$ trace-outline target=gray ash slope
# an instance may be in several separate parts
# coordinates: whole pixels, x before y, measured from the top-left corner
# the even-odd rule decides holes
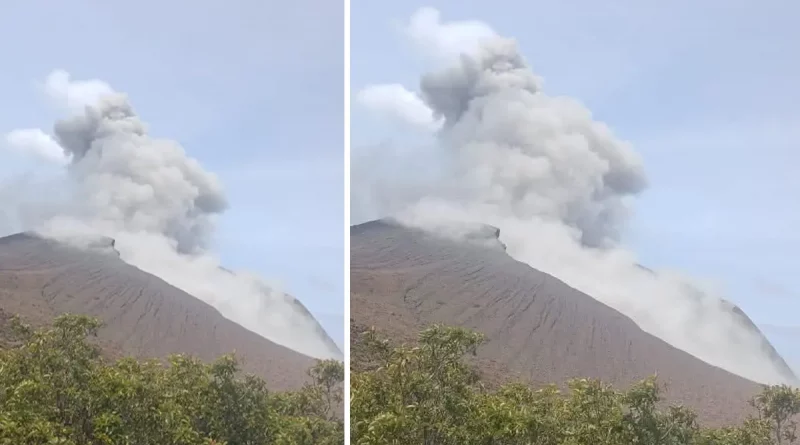
[[[213,307],[154,276],[124,262],[114,248],[113,240],[96,238],[83,242],[78,239],[78,247],[42,238],[33,234],[22,233],[0,238],[0,309],[7,314],[18,314],[35,325],[42,325],[61,313],[77,313],[100,317],[107,325],[99,332],[99,341],[106,353],[112,356],[129,355],[144,358],[159,358],[178,353],[193,355],[208,362],[224,354],[235,352],[241,360],[244,371],[263,377],[271,388],[277,390],[297,388],[307,381],[305,371],[315,363],[314,359],[272,342],[226,319]]]
[[[472,328],[485,334],[489,342],[479,352],[479,365],[489,382],[501,382],[520,378],[538,384],[560,382],[577,377],[594,377],[622,387],[657,373],[660,382],[666,385],[666,400],[695,408],[703,420],[715,424],[727,424],[741,420],[750,411],[746,401],[758,392],[759,385],[704,362],[643,331],[631,319],[549,275],[511,258],[497,241],[496,248],[486,248],[488,234],[498,234],[484,227],[478,243],[454,242],[384,220],[351,226],[351,322],[360,326],[376,326],[399,338],[408,339],[409,333],[427,324],[440,322]],[[786,363],[775,353],[779,367]]]

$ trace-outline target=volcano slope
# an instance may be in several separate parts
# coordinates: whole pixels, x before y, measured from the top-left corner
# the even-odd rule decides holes
[[[188,354],[209,362],[224,354],[235,352],[244,371],[264,378],[271,390],[297,389],[306,381],[306,370],[315,364],[315,360],[272,342],[243,328],[224,317],[211,306],[156,277],[122,261],[113,246],[113,240],[107,238],[94,240],[80,248],[43,238],[33,234],[23,233],[0,238],[0,311],[6,314],[18,314],[26,321],[35,326],[48,323],[56,316],[63,313],[83,314],[100,318],[106,324],[97,337],[105,354],[112,357],[131,356],[142,358],[162,358],[172,354]]]
[[[582,377],[597,378],[622,388],[656,373],[667,401],[692,407],[706,424],[718,426],[738,422],[751,412],[747,401],[761,389],[759,385],[704,362],[641,330],[631,319],[556,279],[511,258],[498,240],[484,240],[478,244],[451,241],[387,221],[379,220],[351,227],[351,341],[357,341],[357,332],[372,326],[397,341],[409,341],[421,327],[431,323],[441,323],[474,329],[486,335],[487,343],[479,349],[477,364],[489,385],[513,381],[527,381],[535,385],[564,382],[569,379]]]

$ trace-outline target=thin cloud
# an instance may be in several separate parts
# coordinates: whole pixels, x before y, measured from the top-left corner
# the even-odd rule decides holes
[[[442,21],[440,12],[433,8],[425,7],[419,9],[410,17],[409,21],[401,26],[401,31],[417,48],[421,52],[437,62],[448,62],[465,52],[470,51],[487,39],[497,36],[496,32],[487,24],[478,20],[450,21],[446,22]]]
[[[398,84],[369,85],[358,92],[357,97],[358,103],[372,112],[384,115],[428,132],[434,132],[441,127],[441,120],[436,118],[430,107],[415,93]]]
[[[6,143],[9,149],[14,152],[29,155],[39,160],[58,165],[64,166],[70,162],[69,156],[52,136],[37,128],[21,129],[13,130],[5,136]]]

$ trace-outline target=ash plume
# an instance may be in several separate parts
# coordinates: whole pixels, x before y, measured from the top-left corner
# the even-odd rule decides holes
[[[215,221],[229,206],[220,180],[187,154],[178,142],[150,137],[144,122],[137,116],[127,98],[100,80],[73,82],[64,71],[56,71],[47,78],[44,91],[70,115],[55,124],[52,136],[39,129],[19,130],[12,134],[29,134],[37,137],[15,138],[27,143],[14,145],[11,136],[7,141],[18,150],[29,151],[33,156],[44,151],[36,142],[46,147],[49,161],[65,168],[65,176],[56,186],[68,191],[58,202],[28,201],[17,219],[25,223],[17,230],[30,230],[81,247],[93,236],[111,237],[122,260],[158,277],[215,307],[227,318],[272,341],[304,354],[318,358],[341,358],[341,353],[315,320],[298,301],[251,273],[226,271],[210,249],[215,231]],[[61,148],[60,157],[55,155],[54,145]]]
[[[595,121],[590,111],[573,98],[549,96],[542,91],[542,80],[532,71],[513,40],[486,33],[487,25],[470,50],[444,56],[447,66],[422,76],[418,95],[430,109],[433,117],[444,121],[440,129],[431,134],[436,143],[419,153],[416,160],[403,159],[396,149],[353,154],[352,223],[368,218],[393,216],[406,223],[456,238],[460,224],[488,224],[500,228],[501,238],[510,256],[561,280],[632,318],[642,329],[711,364],[760,383],[795,383],[793,374],[776,363],[759,332],[734,314],[716,289],[672,271],[650,271],[639,266],[635,254],[619,244],[634,198],[648,186],[643,164],[631,145],[617,138],[605,124]],[[394,166],[418,162],[423,158],[435,175],[417,176],[415,168],[400,178]],[[446,41],[448,25],[428,22],[424,37]],[[435,42],[423,41],[424,46],[437,47]],[[407,30],[418,29],[413,19]]]
[[[224,211],[228,204],[219,180],[186,155],[182,147],[173,141],[152,139],[147,134],[145,124],[138,118],[124,95],[112,93],[99,98],[97,103],[86,107],[82,113],[56,123],[54,130],[56,140],[71,160],[70,173],[77,183],[78,200],[82,205],[82,217],[93,219],[94,224],[125,232],[140,232],[161,234],[171,240],[180,253],[195,253],[206,248],[213,232],[213,218]]]
[[[581,104],[567,98],[552,98],[541,93],[541,80],[529,69],[513,41],[499,37],[486,40],[473,54],[463,56],[455,66],[423,77],[421,84],[422,95],[435,113],[446,120],[441,142],[453,155],[454,184],[469,184],[470,188],[458,187],[454,199],[467,203],[480,203],[490,213],[526,220],[534,217],[560,222],[576,230],[585,245],[600,246],[617,241],[626,215],[625,199],[644,190],[646,180],[641,161],[629,146],[615,139],[607,127],[592,120],[591,115]]]

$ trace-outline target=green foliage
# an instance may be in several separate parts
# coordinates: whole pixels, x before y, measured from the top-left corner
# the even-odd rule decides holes
[[[343,380],[343,365],[335,361],[321,361],[308,372],[314,381],[297,392],[275,393],[267,391],[265,382],[254,376],[241,376],[234,356],[224,356],[211,365],[180,355],[170,357],[168,366],[159,361],[142,362],[129,358],[109,362],[103,359],[97,347],[87,340],[102,326],[98,320],[82,316],[65,315],[56,319],[51,328],[34,330],[15,319],[13,329],[18,338],[13,347],[0,351],[0,445],[40,445],[49,444],[72,445],[128,445],[149,444],[170,445],[343,444],[343,423],[333,414],[341,400],[341,384]]]
[[[796,423],[792,418],[800,412],[800,390],[792,388],[786,385],[775,386],[766,387],[762,393],[753,399],[751,403],[757,410],[761,419],[765,419],[768,423],[773,434],[776,439],[778,444],[787,443],[792,443],[797,440],[796,431]]]
[[[351,442],[355,445],[722,445],[767,445],[794,442],[794,425],[790,418],[800,411],[800,392],[787,387],[765,387],[763,394],[752,401],[760,417],[748,419],[739,426],[724,428],[704,428],[699,425],[695,414],[685,407],[673,406],[662,409],[659,386],[653,376],[623,392],[596,380],[580,379],[568,382],[565,392],[554,386],[538,389],[522,384],[509,384],[491,392],[481,384],[478,374],[463,360],[467,354],[474,354],[483,341],[482,335],[463,329],[435,325],[421,332],[417,345],[393,347],[372,330],[365,333],[356,342],[372,366],[351,363],[351,395],[350,414]]]

